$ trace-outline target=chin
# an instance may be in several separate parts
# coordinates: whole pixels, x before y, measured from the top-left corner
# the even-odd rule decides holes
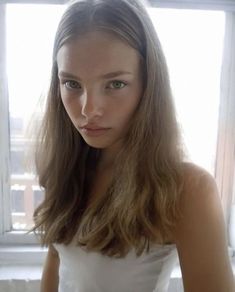
[[[87,139],[85,139],[83,138],[86,144],[90,146],[91,147],[99,149],[104,149],[110,146],[109,144],[100,142],[98,141],[91,141]]]

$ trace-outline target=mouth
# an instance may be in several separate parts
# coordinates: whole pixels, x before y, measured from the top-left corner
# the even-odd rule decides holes
[[[97,127],[95,126],[83,126],[85,127],[81,127],[80,129],[82,133],[88,136],[92,136],[96,137],[104,134],[112,128]]]

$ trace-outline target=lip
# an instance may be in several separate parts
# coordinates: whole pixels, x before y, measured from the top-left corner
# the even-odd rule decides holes
[[[107,128],[95,126],[85,126],[80,128],[82,132],[83,133],[88,136],[95,137],[100,136],[104,134],[109,130],[111,129],[109,128]]]

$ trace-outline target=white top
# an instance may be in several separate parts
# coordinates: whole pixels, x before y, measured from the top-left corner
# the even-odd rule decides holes
[[[89,252],[82,248],[71,244],[67,246],[60,244],[53,244],[58,252],[60,260],[59,277],[59,292],[167,292],[171,273],[173,268],[177,261],[177,252],[175,244],[163,245],[155,245],[151,247],[149,253],[144,252],[141,256],[137,257],[133,249],[123,258],[118,259],[109,257],[96,252]]]

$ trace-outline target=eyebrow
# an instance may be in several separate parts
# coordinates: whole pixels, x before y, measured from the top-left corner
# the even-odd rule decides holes
[[[103,78],[112,78],[117,77],[121,75],[133,75],[133,73],[126,71],[119,70],[119,71],[110,72],[105,74],[100,77]],[[79,77],[75,75],[64,71],[60,71],[58,74],[59,77],[72,78],[81,80],[80,79]]]

